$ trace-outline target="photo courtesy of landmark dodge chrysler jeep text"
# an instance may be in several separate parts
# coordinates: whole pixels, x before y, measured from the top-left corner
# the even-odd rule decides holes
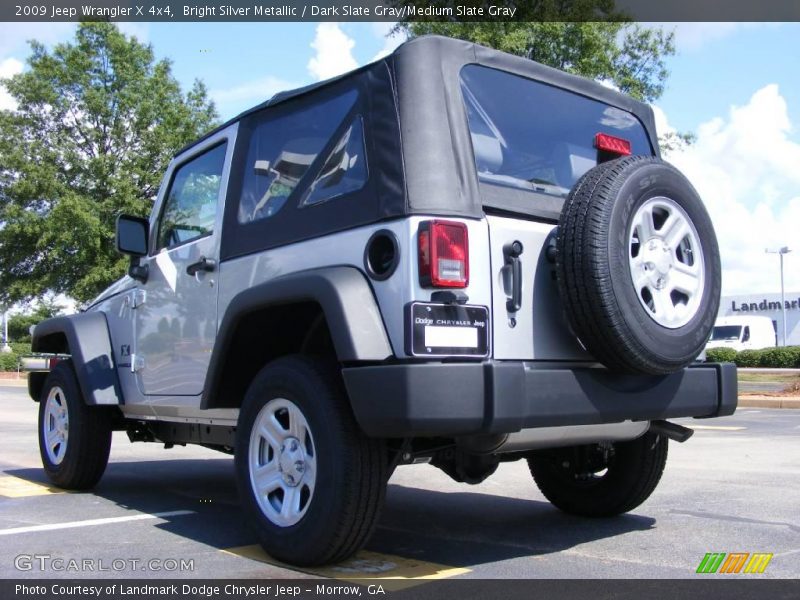
[[[503,461],[525,459],[538,489],[558,508],[573,514],[602,518],[633,510],[654,491],[666,463],[668,439],[685,441],[692,432],[666,419],[731,415],[736,407],[736,367],[696,361],[709,337],[719,305],[720,261],[715,234],[705,208],[687,179],[660,158],[651,108],[594,82],[473,44],[439,37],[421,37],[399,47],[392,55],[335,79],[278,95],[219,127],[176,154],[165,175],[151,218],[118,217],[117,247],[131,257],[129,272],[79,314],[43,321],[33,331],[33,350],[62,358],[50,371],[30,374],[30,396],[40,404],[39,436],[44,469],[55,484],[67,488],[89,488],[99,480],[107,464],[112,430],[125,430],[132,441],[203,445],[233,454],[242,504],[266,552],[295,565],[341,561],[365,544],[378,520],[388,479],[396,465],[429,462],[459,482],[480,483]]]

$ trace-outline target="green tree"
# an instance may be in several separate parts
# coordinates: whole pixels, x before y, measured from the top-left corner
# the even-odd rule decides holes
[[[29,309],[25,312],[9,315],[8,333],[10,342],[31,342],[30,327],[42,321],[57,315],[65,308],[50,298],[44,298],[37,303],[35,308]]]
[[[124,35],[111,23],[81,23],[72,42],[55,46],[51,52],[34,40],[26,71],[2,82],[19,105],[16,111],[0,111],[0,300],[7,303],[39,297],[48,292],[62,292],[84,303],[125,272],[126,260],[114,250],[115,217],[121,213],[148,215],[164,171],[175,151],[216,124],[218,115],[200,80],[185,94],[172,74],[169,60],[155,61],[152,47]]]

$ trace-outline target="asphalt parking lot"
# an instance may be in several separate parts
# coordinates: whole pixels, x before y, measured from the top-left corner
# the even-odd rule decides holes
[[[65,493],[49,486],[40,467],[36,434],[37,405],[29,400],[24,387],[0,384],[0,578],[71,578],[92,577],[299,578],[326,575],[343,579],[364,577],[389,578],[392,585],[417,585],[436,578],[677,578],[710,577],[694,573],[707,552],[773,553],[773,557],[763,574],[735,577],[798,578],[800,565],[800,410],[742,409],[733,417],[708,421],[684,420],[685,425],[699,428],[688,444],[671,443],[666,473],[652,497],[631,514],[607,520],[582,519],[559,513],[539,494],[523,462],[504,464],[492,478],[477,486],[458,485],[430,465],[400,467],[390,481],[384,513],[374,537],[356,560],[324,570],[302,572],[273,564],[258,548],[239,511],[231,458],[204,448],[163,449],[156,444],[130,444],[124,433],[115,433],[110,465],[103,480],[92,493]]]

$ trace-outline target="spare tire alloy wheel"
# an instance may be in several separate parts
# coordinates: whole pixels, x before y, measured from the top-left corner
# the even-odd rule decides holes
[[[661,326],[671,329],[676,329],[685,325],[698,313],[705,284],[705,273],[703,251],[696,228],[684,209],[674,200],[664,197],[657,197],[646,201],[637,210],[631,222],[629,237],[630,241],[630,270],[632,282],[642,305],[653,320]]]
[[[718,246],[709,215],[691,184],[677,169],[655,157],[632,156],[602,163],[585,174],[571,191],[563,207],[556,236],[556,266],[559,291],[567,318],[574,332],[589,352],[612,371],[631,373],[666,374],[685,368],[700,354],[710,335],[719,307],[721,272]]]
[[[316,451],[313,438],[307,420],[295,404],[284,398],[277,398],[268,402],[260,411],[253,426],[249,451],[249,472],[254,494],[263,513],[274,523],[283,527],[294,525],[304,516],[313,497],[316,478]]]

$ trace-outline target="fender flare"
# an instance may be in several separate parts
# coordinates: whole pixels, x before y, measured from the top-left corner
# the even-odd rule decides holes
[[[234,297],[228,305],[221,320],[209,365],[202,397],[201,408],[206,409],[211,405],[221,385],[225,359],[241,319],[254,312],[297,302],[313,301],[319,304],[325,316],[338,361],[342,363],[358,361],[382,361],[393,355],[380,312],[369,284],[363,274],[355,267],[330,267],[299,272],[275,278],[264,283],[247,289]]]
[[[52,318],[35,325],[32,337],[32,352],[68,352],[71,356],[74,370],[85,402],[89,405],[119,405],[123,403],[119,379],[114,360],[108,325],[105,314],[101,312],[90,312]],[[29,393],[34,400],[38,402],[44,378],[32,378],[29,383]],[[62,334],[66,338],[68,350],[59,345]]]

